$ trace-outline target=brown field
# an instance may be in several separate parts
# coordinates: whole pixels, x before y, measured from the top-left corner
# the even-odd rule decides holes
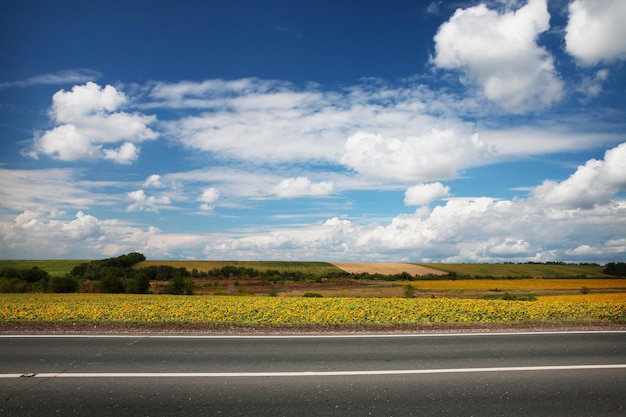
[[[414,264],[404,263],[381,263],[359,262],[334,262],[333,265],[349,273],[357,274],[362,273],[388,275],[400,274],[405,272],[413,276],[436,275],[447,275],[447,272]]]

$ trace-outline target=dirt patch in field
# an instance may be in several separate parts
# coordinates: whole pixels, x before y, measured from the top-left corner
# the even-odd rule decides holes
[[[380,263],[358,262],[337,262],[331,264],[349,273],[353,273],[357,274],[362,273],[388,275],[400,274],[405,272],[413,276],[436,275],[447,275],[447,272],[414,264],[404,263]]]

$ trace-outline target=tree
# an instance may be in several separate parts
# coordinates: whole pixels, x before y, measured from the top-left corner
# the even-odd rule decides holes
[[[22,272],[22,279],[30,283],[37,282],[43,280],[48,280],[49,276],[48,272],[37,267],[38,266],[34,266],[30,269],[24,270]]]
[[[137,273],[136,276],[128,280],[126,284],[128,293],[141,294],[145,294],[149,292],[150,288],[150,280],[146,274]]]
[[[617,276],[626,276],[626,263],[622,262],[611,262],[606,265],[606,267],[603,271],[604,275],[605,274]]]
[[[100,293],[125,293],[125,288],[124,284],[121,279],[121,278],[113,274],[108,274],[100,280]]]
[[[172,279],[168,285],[164,287],[161,293],[165,294],[184,295],[192,295],[194,285],[192,281],[185,279],[182,275],[177,275]]]
[[[56,293],[67,293],[76,292],[78,288],[78,282],[73,276],[69,275],[63,276],[51,276],[49,284],[49,291]]]

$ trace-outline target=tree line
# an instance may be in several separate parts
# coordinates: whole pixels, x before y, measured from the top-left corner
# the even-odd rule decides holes
[[[284,281],[297,281],[322,282],[332,280],[350,279],[404,281],[412,280],[416,278],[406,272],[392,275],[371,274],[365,273],[355,274],[342,271],[328,273],[322,276],[305,273],[301,271],[258,270],[251,268],[229,265],[207,271],[200,271],[195,268],[190,271],[183,267],[178,268],[166,265],[152,266],[137,268],[136,265],[147,258],[141,253],[133,252],[125,255],[82,263],[74,267],[70,273],[63,276],[52,276],[46,271],[35,266],[29,269],[21,269],[6,267],[0,269],[0,292],[73,292],[132,293],[143,294],[151,292],[151,282],[157,281],[168,282],[158,292],[168,294],[194,294],[194,279],[224,279],[228,280],[245,279],[256,279],[273,282]],[[626,276],[626,262],[609,262],[602,273],[614,276]],[[444,276],[419,277],[423,279],[463,279],[454,272]]]

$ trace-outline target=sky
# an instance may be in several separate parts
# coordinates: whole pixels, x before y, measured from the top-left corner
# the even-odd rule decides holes
[[[123,1],[0,1],[0,259],[100,259],[137,251],[153,259],[488,263],[505,262],[626,262],[626,24],[625,0],[495,0],[473,1],[339,0]]]

